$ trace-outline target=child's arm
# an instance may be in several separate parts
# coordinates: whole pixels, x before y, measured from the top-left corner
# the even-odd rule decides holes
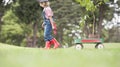
[[[48,18],[49,19],[52,26],[52,28],[55,35],[57,33],[56,29],[57,31],[57,29],[56,25],[52,17],[53,15],[52,9],[50,7],[46,7],[48,8],[45,8],[46,18]]]
[[[55,29],[54,24],[53,18],[50,16],[49,17],[50,22],[52,26],[53,31]]]
[[[55,22],[54,22],[52,17],[49,17],[50,22],[52,26],[53,31],[56,36],[57,33],[57,28]]]
[[[53,12],[51,8],[50,7],[46,7],[45,10],[46,18],[48,18],[49,19],[52,26],[52,29],[54,29],[54,22],[52,16],[53,16]]]

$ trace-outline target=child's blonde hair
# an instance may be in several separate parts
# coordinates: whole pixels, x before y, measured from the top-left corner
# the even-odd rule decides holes
[[[44,2],[40,2],[41,4],[45,3],[44,6],[46,7],[50,6],[50,2],[46,1]]]

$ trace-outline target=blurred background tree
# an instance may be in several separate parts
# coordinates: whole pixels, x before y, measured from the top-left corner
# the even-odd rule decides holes
[[[116,14],[118,17],[120,14],[120,1],[118,0],[50,0],[51,6],[52,10],[53,8],[55,22],[57,23],[58,30],[58,34],[55,36],[59,42],[63,45],[73,46],[73,41],[75,37],[80,37],[85,38],[89,37],[90,34],[98,34],[105,39],[106,42],[120,42],[118,36],[120,36],[119,33],[119,26],[114,25],[115,21],[113,21],[113,19],[117,18],[113,15]],[[44,44],[43,30],[41,26],[41,25],[43,21],[41,15],[42,9],[39,5],[39,3],[35,0],[8,0],[8,2],[5,2],[5,0],[1,0],[0,3],[0,42],[17,45],[19,46],[38,47],[42,46],[43,48]],[[108,24],[113,25],[110,29]],[[110,33],[111,32],[112,32],[114,33]],[[114,39],[109,39],[112,38]]]

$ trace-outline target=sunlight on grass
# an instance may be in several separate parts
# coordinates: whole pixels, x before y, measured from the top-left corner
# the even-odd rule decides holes
[[[2,44],[0,42],[0,67],[89,67],[87,66],[92,67],[118,67],[120,66],[119,62],[120,64],[120,48],[119,44],[115,44],[111,45],[113,43],[109,44],[106,43],[105,48],[106,49],[100,49],[100,50],[92,48],[88,49],[89,47],[86,46],[91,46],[85,44],[86,48],[82,50],[77,50],[73,48],[59,49],[54,50],[56,49],[47,50],[38,48],[30,48],[20,47],[8,45]],[[92,46],[94,46],[93,44]]]

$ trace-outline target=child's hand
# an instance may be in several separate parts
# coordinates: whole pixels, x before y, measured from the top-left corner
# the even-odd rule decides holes
[[[52,26],[53,31],[55,28],[55,26]]]
[[[54,28],[53,32],[56,36],[57,33],[57,30],[55,29]]]
[[[44,28],[44,23],[42,23],[42,28]]]
[[[54,23],[53,23],[52,27],[53,31],[54,29],[57,30],[56,24]]]

